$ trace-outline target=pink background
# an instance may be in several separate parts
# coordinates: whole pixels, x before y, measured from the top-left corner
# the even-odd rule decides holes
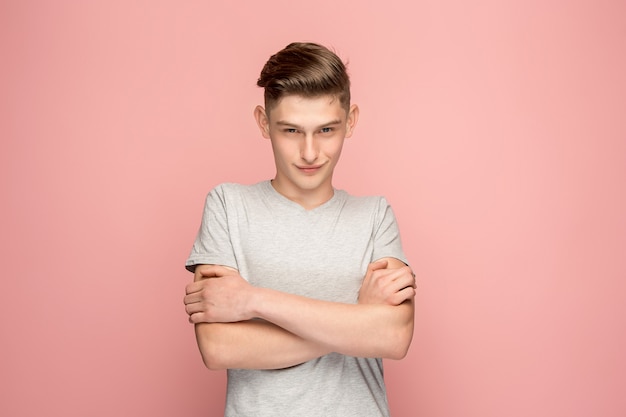
[[[347,143],[335,184],[356,194],[385,194],[395,207],[407,253],[419,278],[415,340],[405,361],[386,363],[393,416],[462,417],[521,416],[626,416],[626,116],[626,4],[619,1],[351,1],[321,0],[301,4],[285,0],[255,2],[145,1],[5,1],[0,2],[0,96],[1,274],[0,416],[214,416],[223,412],[224,373],[204,370],[182,304],[185,283],[191,278],[182,267],[197,229],[206,192],[221,181],[255,182],[274,175],[270,147],[256,131],[251,112],[263,95],[254,82],[267,57],[293,40],[314,40],[333,47],[350,63],[354,101],[361,105],[361,120],[354,137]]]

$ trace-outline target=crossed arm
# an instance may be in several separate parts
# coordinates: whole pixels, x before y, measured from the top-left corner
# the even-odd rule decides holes
[[[203,265],[196,268],[193,283],[187,285],[184,301],[190,322],[196,324],[196,337],[205,365],[211,369],[237,368],[260,369],[276,369],[291,366],[334,352],[354,356],[399,359],[405,356],[412,338],[415,282],[411,269],[395,258],[386,258],[369,265],[360,290],[358,305],[317,300],[250,285],[233,269],[215,265]]]

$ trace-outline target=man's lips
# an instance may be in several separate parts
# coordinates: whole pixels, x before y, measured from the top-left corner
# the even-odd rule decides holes
[[[306,166],[297,166],[297,168],[303,172],[308,173],[313,173],[320,169],[323,165],[322,163],[322,165]]]

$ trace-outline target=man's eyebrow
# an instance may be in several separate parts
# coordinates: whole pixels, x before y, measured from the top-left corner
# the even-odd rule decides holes
[[[294,123],[287,121],[284,120],[280,120],[276,122],[277,125],[295,128],[302,130],[302,126],[300,126]],[[342,122],[340,119],[336,119],[322,124],[316,128],[321,128],[329,126],[341,124]]]
[[[280,120],[275,123],[278,125],[283,126],[287,126],[291,127],[300,128],[298,125],[287,121],[281,120]]]
[[[341,124],[342,122],[342,120],[338,119],[327,122],[319,127],[322,127],[334,125]]]

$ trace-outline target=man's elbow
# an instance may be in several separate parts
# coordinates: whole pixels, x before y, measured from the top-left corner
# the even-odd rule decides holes
[[[386,346],[387,351],[384,358],[398,360],[403,359],[407,354],[413,337],[414,327],[414,310],[412,302],[404,302],[399,308],[405,309],[402,316],[394,325],[387,328],[389,332],[384,339],[387,341]]]
[[[214,324],[201,323],[196,325],[196,337],[204,365],[210,370],[220,370],[227,369],[227,359],[225,355],[227,353],[214,331],[211,331],[210,326],[217,326]]]
[[[388,359],[399,360],[404,358],[407,354],[412,340],[413,332],[413,327],[412,322],[410,325],[408,324],[402,328],[395,331],[393,335],[389,338],[389,342],[387,345],[387,352],[384,357]]]
[[[201,348],[201,354],[205,367],[210,370],[221,370],[228,369],[221,357],[212,353],[211,349]]]

